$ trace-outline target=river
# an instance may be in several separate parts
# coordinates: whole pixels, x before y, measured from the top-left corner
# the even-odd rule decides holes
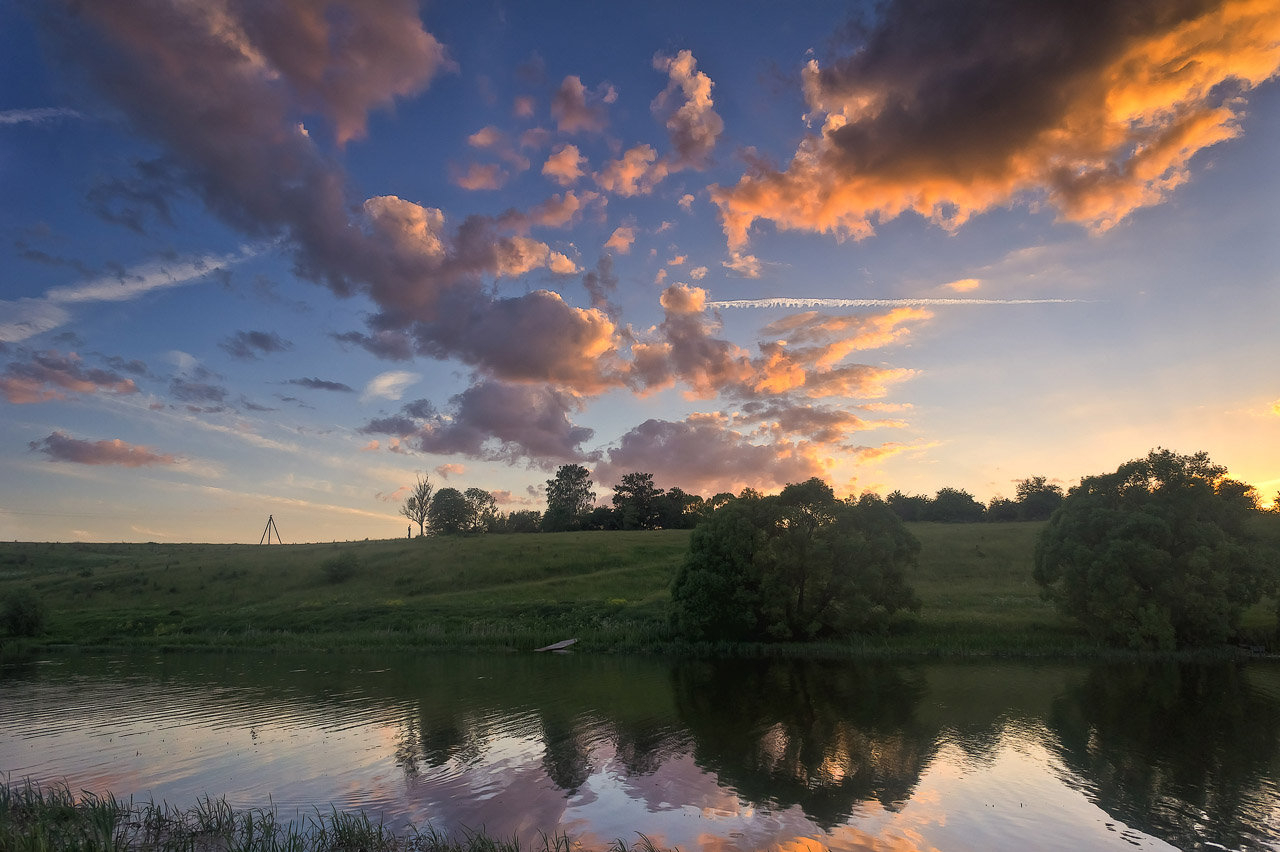
[[[761,849],[938,850],[1224,849],[1280,850],[1280,665],[1273,663],[1061,663],[1014,661],[691,661],[587,655],[183,654],[62,654],[0,668],[0,774],[187,807],[203,796],[224,797],[235,806],[274,806],[283,820],[319,808],[362,809],[396,827],[432,825],[447,832],[483,828],[492,835],[536,841],[539,832],[564,831],[592,847],[644,833],[659,846],[714,852]]]

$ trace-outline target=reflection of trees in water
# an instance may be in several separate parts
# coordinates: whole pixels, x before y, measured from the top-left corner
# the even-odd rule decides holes
[[[875,798],[886,808],[897,809],[909,798],[936,747],[935,730],[926,730],[914,714],[924,686],[895,665],[817,661],[723,662],[678,665],[674,677],[677,708],[692,737],[694,760],[751,803],[783,807],[797,805],[818,824],[828,828],[847,819],[857,804]]]
[[[1262,849],[1265,839],[1275,843],[1277,829],[1266,822],[1279,806],[1273,774],[1280,742],[1280,704],[1252,689],[1245,668],[1233,664],[1156,664],[1098,665],[1080,686],[1072,688],[1052,707],[1051,724],[1060,742],[1060,754],[1067,767],[1081,778],[1066,780],[1087,789],[1103,809],[1116,818],[1183,849],[1207,848],[1209,842],[1233,848]]]

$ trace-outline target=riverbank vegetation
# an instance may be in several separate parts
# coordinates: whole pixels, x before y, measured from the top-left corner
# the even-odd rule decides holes
[[[918,522],[905,525],[921,545],[917,564],[903,569],[906,580],[922,603],[918,616],[885,632],[864,634],[850,640],[798,647],[684,645],[673,634],[668,622],[669,586],[689,550],[690,531],[674,530],[430,537],[401,540],[298,545],[0,543],[0,600],[26,589],[40,601],[44,624],[34,639],[0,639],[13,647],[77,646],[532,649],[566,638],[578,638],[583,650],[835,654],[858,653],[1096,653],[1102,645],[1043,599],[1033,577],[1033,553],[1043,522],[960,524]],[[1237,641],[1275,648],[1275,606],[1266,600],[1245,611]],[[1257,535],[1280,546],[1280,516],[1261,513],[1248,522]]]
[[[519,852],[572,852],[584,848],[565,834],[542,835],[541,842],[523,846],[517,839],[494,838],[478,831],[449,836],[430,827],[393,830],[362,812],[322,811],[283,816],[274,808],[233,809],[224,799],[201,799],[189,809],[151,802],[140,803],[92,793],[73,794],[66,786],[41,787],[28,783],[0,783],[0,850],[30,850],[34,852],[61,850],[113,850],[117,852],[201,852],[205,850],[237,850],[241,852]],[[646,837],[642,834],[632,845],[619,838],[608,847],[609,852],[660,852]]]

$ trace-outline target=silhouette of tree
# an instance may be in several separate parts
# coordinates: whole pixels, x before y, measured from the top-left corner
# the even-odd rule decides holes
[[[434,534],[441,535],[456,534],[467,530],[470,518],[469,506],[463,494],[454,488],[443,488],[435,493],[431,501],[429,513],[429,524]]]
[[[468,513],[467,530],[474,532],[485,532],[490,530],[494,524],[498,515],[496,500],[490,492],[474,487],[466,489],[463,496],[467,503]]]
[[[433,488],[428,479],[418,475],[415,487],[400,509],[400,513],[413,523],[418,523],[420,530],[420,536],[425,534],[425,525],[429,514]]]
[[[620,483],[614,487],[612,503],[619,516],[622,529],[630,530],[655,528],[657,520],[657,501],[664,492],[654,486],[652,473],[632,472],[622,476]]]

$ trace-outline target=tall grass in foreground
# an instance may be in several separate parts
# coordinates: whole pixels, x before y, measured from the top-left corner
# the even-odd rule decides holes
[[[201,798],[188,810],[151,802],[140,804],[85,792],[76,797],[65,784],[46,788],[26,781],[16,785],[0,781],[0,852],[524,852],[578,852],[584,846],[565,834],[541,835],[541,843],[523,848],[517,838],[503,840],[470,830],[458,836],[445,835],[430,826],[423,832],[412,827],[398,834],[361,812],[320,811],[281,823],[275,808],[234,810],[224,799]],[[632,846],[619,838],[608,847],[608,852],[662,852],[641,833]]]

